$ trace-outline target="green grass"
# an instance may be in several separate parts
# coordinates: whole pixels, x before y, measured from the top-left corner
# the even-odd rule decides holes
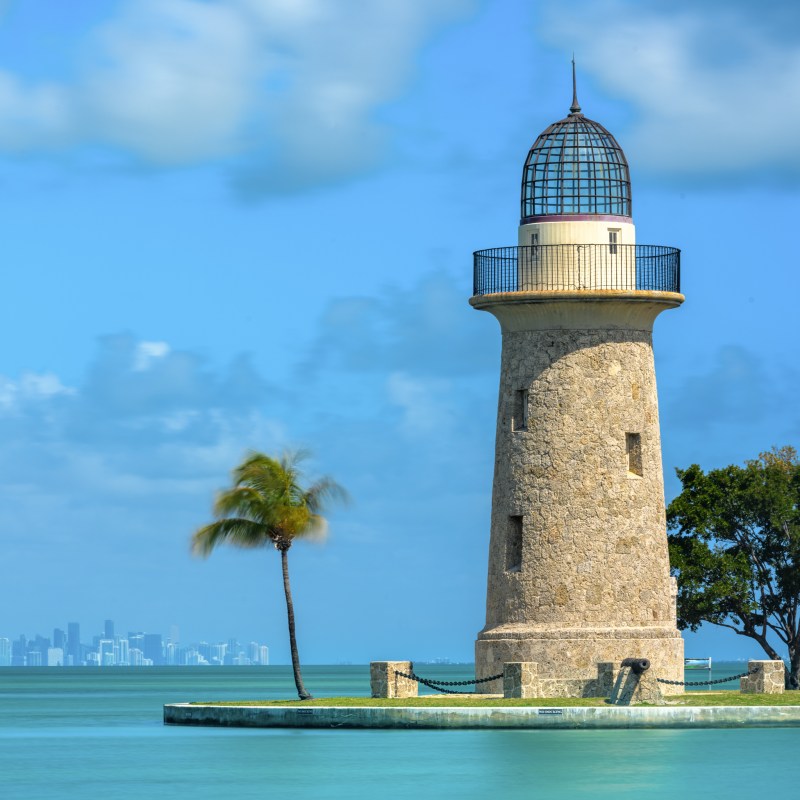
[[[317,698],[305,701],[293,700],[253,700],[196,702],[192,705],[245,706],[324,707],[340,706],[351,707],[572,707],[608,707],[608,702],[601,698],[555,698],[509,699],[482,696],[476,697],[462,695],[458,696],[429,696],[394,699],[350,697]],[[678,696],[665,697],[668,705],[684,706],[800,706],[800,691],[787,692],[782,695],[765,695],[743,694],[737,691],[721,691],[717,692],[693,692]]]
[[[193,705],[252,706],[328,707],[335,706],[358,707],[459,707],[546,706],[562,707],[569,706],[602,706],[606,704],[602,698],[536,699],[477,698],[466,696],[424,696],[408,698],[390,698],[347,697],[317,698],[305,701],[293,700],[253,700],[193,703]]]
[[[671,698],[666,699],[672,704],[684,706],[793,706],[800,706],[800,691],[788,691],[781,695],[769,694],[743,694],[735,690],[728,691],[688,693],[682,697],[674,698],[674,704]]]

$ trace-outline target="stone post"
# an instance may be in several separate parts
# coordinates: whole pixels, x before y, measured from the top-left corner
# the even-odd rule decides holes
[[[538,676],[538,664],[534,662],[513,662],[503,664],[503,698],[529,698],[541,696]]]
[[[377,661],[370,663],[370,672],[371,694],[372,698],[397,698],[416,697],[418,693],[418,682],[404,677],[396,673],[411,674],[413,669],[412,661]]]
[[[740,688],[740,693],[769,694],[783,694],[785,686],[785,666],[782,660],[749,660],[748,665],[748,671],[758,667],[758,671],[741,679]]]

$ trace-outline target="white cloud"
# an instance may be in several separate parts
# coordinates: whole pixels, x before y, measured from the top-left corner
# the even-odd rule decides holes
[[[446,427],[449,420],[447,408],[440,397],[449,389],[447,382],[439,380],[423,380],[401,372],[393,372],[386,379],[386,389],[390,403],[400,408],[403,413],[403,426],[411,434],[428,434]]]
[[[762,24],[762,7],[731,4],[723,8],[698,4],[670,6],[668,12],[653,10],[631,0],[582,1],[577,3],[549,5],[544,31],[550,41],[577,52],[580,71],[591,74],[610,94],[631,101],[639,117],[624,137],[624,150],[648,171],[677,175],[726,175],[764,170],[780,173],[800,171],[800,153],[795,132],[800,128],[800,43],[797,36],[776,37],[769,27]],[[591,117],[591,108],[584,107],[584,112]]]
[[[27,86],[14,75],[0,71],[0,147],[11,152],[51,148],[72,141],[74,122],[72,115],[70,92],[65,87],[54,84],[42,84],[35,86]]]
[[[694,373],[687,376],[682,385],[674,388],[663,405],[666,417],[682,429],[691,431],[706,430],[715,427],[729,431],[736,428],[755,430],[760,425],[775,431],[778,425],[796,425],[800,420],[795,401],[800,385],[800,375],[794,363],[781,363],[774,355],[766,357],[739,345],[727,345],[719,348],[706,365],[696,359]]]
[[[445,272],[438,271],[424,275],[411,289],[392,287],[376,297],[333,298],[324,314],[308,362],[304,365],[307,375],[325,367],[361,372],[386,371],[407,374],[422,374],[435,377],[473,376],[479,372],[495,372],[499,356],[499,344],[496,327],[489,315],[465,311],[464,297],[469,290],[463,283]]]
[[[56,375],[49,373],[38,374],[32,373],[23,373],[19,383],[20,394],[25,398],[49,398],[58,395],[71,395],[75,394],[75,390],[71,388],[64,386]]]
[[[0,376],[0,431],[5,445],[0,456],[0,485],[17,482],[26,474],[33,476],[54,468],[60,475],[58,487],[84,479],[113,491],[131,476],[144,483],[156,484],[165,477],[179,482],[207,479],[208,475],[226,471],[248,448],[268,447],[282,437],[282,427],[264,415],[265,384],[244,358],[236,359],[228,370],[213,370],[194,354],[172,350],[166,342],[138,342],[128,334],[101,338],[97,355],[79,386],[67,387],[52,373],[24,373],[17,379]]]
[[[15,411],[27,403],[51,399],[60,396],[69,396],[75,394],[75,389],[63,385],[58,377],[51,373],[38,373],[24,372],[16,382],[5,376],[0,375],[0,413],[7,413]]]
[[[143,371],[149,368],[153,361],[167,356],[170,351],[169,345],[164,342],[152,342],[142,341],[137,344],[132,367],[134,371]]]
[[[257,100],[255,94],[259,63],[258,39],[235,4],[198,2],[194,0],[147,0],[129,5],[121,17],[100,29],[96,35],[97,53],[76,101],[85,103],[93,129],[101,138],[157,163],[185,163],[236,152],[241,128]]]
[[[73,83],[44,82],[28,85],[11,73],[0,73],[0,147],[13,151],[37,151],[67,148],[87,143],[116,147],[151,165],[173,166],[217,158],[243,159],[241,184],[253,192],[324,182],[369,167],[379,155],[384,133],[372,115],[376,108],[396,96],[411,71],[414,53],[434,25],[469,8],[472,0],[410,0],[376,3],[366,0],[185,0],[128,0],[115,17],[96,29],[82,47],[79,74]]]

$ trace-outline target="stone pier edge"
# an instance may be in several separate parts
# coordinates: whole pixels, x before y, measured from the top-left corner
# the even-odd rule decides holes
[[[434,729],[578,729],[800,727],[800,707],[790,706],[621,707],[479,707],[475,708],[417,707],[347,707],[341,706],[300,708],[284,706],[203,706],[182,703],[164,705],[164,723],[170,725],[269,728]]]

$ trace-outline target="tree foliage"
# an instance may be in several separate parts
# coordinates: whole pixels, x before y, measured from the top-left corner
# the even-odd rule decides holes
[[[677,472],[684,488],[667,509],[670,561],[678,582],[678,624],[681,629],[696,630],[701,623],[712,623],[756,640],[770,659],[778,659],[788,652],[787,686],[800,687],[800,463],[795,448],[785,447],[768,451],[741,467],[733,465],[705,472],[696,464]]]
[[[311,697],[304,687],[296,641],[295,618],[288,569],[288,551],[296,538],[325,535],[326,521],[321,514],[327,501],[346,498],[345,490],[330,478],[323,478],[307,487],[303,487],[303,477],[299,465],[305,456],[303,452],[285,454],[279,459],[254,451],[233,471],[233,486],[218,493],[213,506],[215,521],[198,529],[192,536],[192,549],[195,554],[207,556],[221,543],[249,549],[273,546],[280,552],[294,677],[299,697],[304,700]]]

